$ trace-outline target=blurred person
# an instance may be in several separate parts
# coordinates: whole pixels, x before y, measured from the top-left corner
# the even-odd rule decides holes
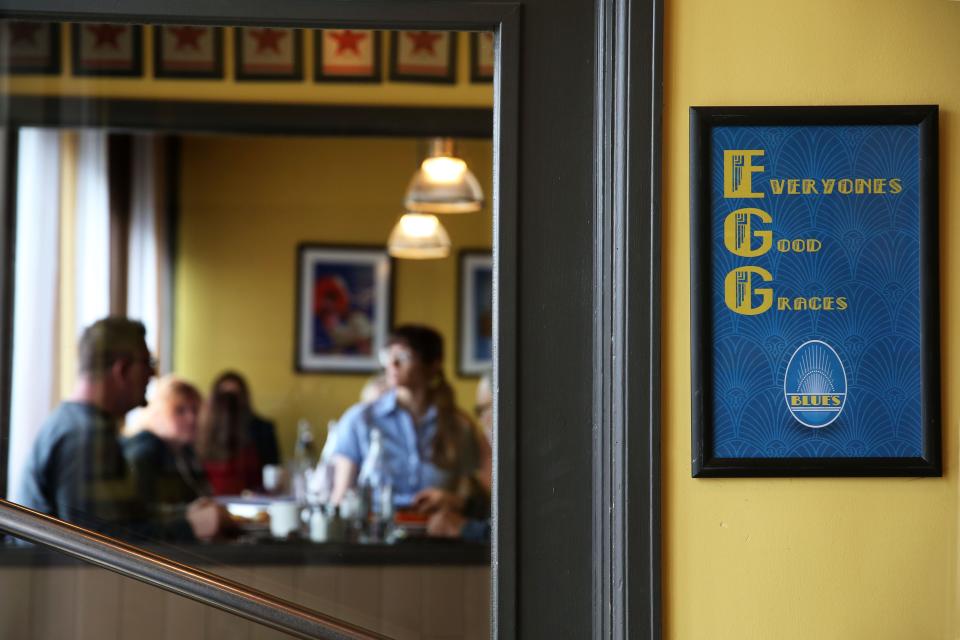
[[[198,456],[202,462],[210,487],[215,495],[238,495],[246,491],[258,491],[262,489],[262,471],[263,463],[249,428],[252,418],[250,408],[243,400],[241,395],[229,389],[219,389],[215,384],[214,391],[201,412],[196,448]]]
[[[220,374],[213,383],[211,391],[211,398],[219,393],[233,394],[237,396],[241,411],[245,414],[246,426],[249,437],[257,452],[261,465],[280,465],[280,458],[275,426],[273,422],[257,414],[253,407],[249,386],[243,375],[236,371],[229,370]]]
[[[333,453],[335,472],[332,501],[338,503],[349,488],[356,483],[358,471],[369,451],[372,428],[379,428],[384,453],[391,477],[395,507],[412,506],[423,512],[451,509],[460,512],[484,512],[488,509],[490,480],[484,473],[484,460],[490,456],[489,444],[466,414],[456,407],[454,393],[443,372],[443,338],[435,329],[418,325],[404,325],[394,329],[382,356],[388,390],[373,402],[362,402],[348,409],[338,424],[338,433]]]
[[[488,442],[493,443],[493,404],[492,383],[490,373],[485,373],[480,379],[477,387],[476,394],[475,415],[487,438]]]
[[[139,496],[126,464],[118,434],[123,417],[133,408],[146,405],[145,390],[155,371],[155,364],[145,344],[145,328],[140,322],[121,317],[109,317],[96,322],[84,330],[78,345],[79,375],[70,398],[59,405],[44,423],[34,443],[19,484],[24,506],[78,525],[118,537],[174,540],[211,539],[224,528],[229,519],[226,511],[211,501],[201,499],[190,504],[184,517],[170,522],[151,522],[149,506]]]
[[[199,413],[202,401],[200,391],[189,382],[169,374],[160,380],[146,409],[141,413],[132,433],[123,441],[124,454],[132,471],[140,498],[154,509],[158,517],[200,497],[210,495],[204,471],[194,451]]]

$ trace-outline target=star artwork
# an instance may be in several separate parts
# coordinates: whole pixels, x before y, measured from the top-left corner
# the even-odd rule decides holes
[[[141,27],[136,25],[101,23],[74,23],[73,28],[73,74],[78,75],[100,75],[139,76],[142,72]]]
[[[217,27],[181,25],[175,26],[162,26],[154,28],[154,46],[155,76],[163,78],[223,78],[223,56],[222,29]]]
[[[494,73],[494,32],[475,32],[471,33],[471,81],[480,83],[492,81]]]
[[[436,31],[401,31],[392,33],[391,54],[391,79],[451,83],[455,82],[456,41],[456,33]]]
[[[302,78],[302,34],[301,30],[264,27],[236,28],[236,71],[238,80],[298,80]]]
[[[2,71],[19,74],[59,74],[60,68],[60,28],[58,24],[52,23],[13,21],[2,21],[0,25],[0,50],[7,53],[2,58]]]
[[[317,81],[358,81],[375,82],[380,80],[380,33],[372,30],[343,29],[316,31],[315,48],[316,56],[315,73]]]

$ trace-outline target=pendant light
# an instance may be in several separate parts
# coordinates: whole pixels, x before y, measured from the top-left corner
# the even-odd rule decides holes
[[[429,214],[407,212],[400,219],[391,231],[388,241],[388,252],[392,257],[408,259],[435,259],[447,257],[450,251],[451,243],[449,236],[436,216]]]
[[[441,214],[470,213],[480,211],[483,205],[483,193],[479,183],[464,161],[455,155],[454,142],[449,138],[435,138],[430,140],[430,147],[428,155],[412,178],[408,186],[404,203],[408,211],[418,213]]]

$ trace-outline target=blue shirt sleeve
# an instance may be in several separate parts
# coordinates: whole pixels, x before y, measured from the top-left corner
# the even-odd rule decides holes
[[[364,416],[364,412],[368,405],[360,403],[347,410],[341,418],[337,427],[336,438],[331,454],[346,457],[359,466],[362,462],[366,448],[364,444],[368,441],[368,436]]]

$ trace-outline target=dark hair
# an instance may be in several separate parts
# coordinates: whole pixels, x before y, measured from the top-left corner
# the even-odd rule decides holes
[[[250,409],[237,394],[214,391],[210,397],[201,414],[196,445],[197,454],[201,460],[227,460],[238,454],[249,442],[248,426],[250,419]]]
[[[114,362],[126,358],[132,359],[141,356],[145,346],[146,329],[141,322],[118,316],[110,316],[94,323],[84,330],[78,343],[78,366],[81,374],[100,375],[107,371]]]
[[[436,378],[428,382],[430,403],[436,407],[437,415],[437,430],[431,445],[431,461],[439,467],[448,470],[457,470],[466,452],[462,451],[464,443],[463,430],[464,421],[468,425],[472,424],[471,419],[457,408],[453,389],[444,376],[442,365],[443,355],[443,337],[439,332],[429,326],[409,324],[399,326],[393,329],[388,339],[387,345],[400,344],[407,346],[423,364],[439,364]]]
[[[213,382],[210,393],[211,398],[219,392],[221,384],[225,382],[234,382],[240,389],[240,399],[243,405],[249,410],[252,404],[250,396],[249,387],[243,375],[234,370],[228,370],[221,373]]]
[[[433,328],[422,325],[408,324],[396,327],[391,332],[387,342],[388,345],[401,343],[409,347],[420,359],[425,365],[443,361],[443,339],[440,333]]]

